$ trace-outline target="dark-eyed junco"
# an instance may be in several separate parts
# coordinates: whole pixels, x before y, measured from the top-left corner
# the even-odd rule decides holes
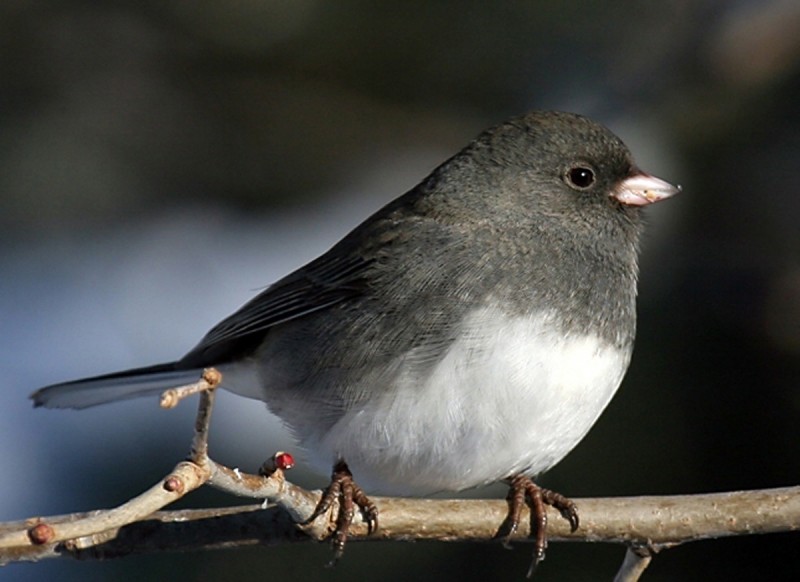
[[[265,401],[296,435],[314,468],[334,468],[329,500],[357,483],[367,492],[403,495],[462,490],[505,479],[511,483],[508,531],[515,529],[521,506],[528,500],[538,523],[536,562],[544,555],[544,504],[554,504],[576,528],[577,512],[570,500],[535,485],[531,478],[555,465],[583,438],[615,393],[630,361],[634,341],[638,245],[641,207],[676,194],[678,188],[638,170],[624,144],[607,129],[575,113],[533,112],[486,131],[409,192],[377,211],[325,254],[272,285],[212,330],[180,361],[46,387],[31,395],[37,406],[79,408],[152,393],[195,379],[200,368],[214,366],[223,373],[223,387],[245,396]],[[355,486],[355,499],[372,523],[378,518],[374,504]],[[335,540],[341,552],[349,524],[344,521]]]

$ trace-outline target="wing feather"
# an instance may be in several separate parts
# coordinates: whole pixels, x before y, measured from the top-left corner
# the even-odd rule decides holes
[[[348,299],[361,295],[366,288],[365,273],[372,261],[356,254],[340,256],[330,251],[303,268],[296,271],[272,285],[243,306],[236,312],[212,328],[194,349],[189,352],[180,362],[181,367],[196,367],[224,362],[256,348],[270,328],[330,307]]]

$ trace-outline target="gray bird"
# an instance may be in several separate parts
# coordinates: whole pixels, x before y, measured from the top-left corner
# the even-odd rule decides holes
[[[579,519],[574,504],[562,495],[540,488],[530,479],[556,464],[582,439],[614,395],[630,362],[634,342],[638,243],[642,228],[641,207],[674,195],[680,189],[638,170],[626,146],[612,132],[580,115],[555,112],[533,112],[486,131],[414,188],[373,214],[325,254],[272,285],[210,331],[195,348],[178,361],[50,386],[32,394],[36,406],[79,408],[150,394],[196,379],[201,368],[214,366],[223,373],[223,388],[262,401],[293,431],[315,469],[335,469],[317,515],[341,494],[351,495],[373,527],[377,527],[377,510],[362,491],[395,495],[423,495],[440,491],[457,491],[507,479],[511,485],[509,517],[501,529],[510,534],[516,528],[521,508],[527,499],[538,523],[534,565],[544,556],[544,504],[555,505],[576,529]],[[334,544],[339,555],[347,538],[348,519],[340,516]]]

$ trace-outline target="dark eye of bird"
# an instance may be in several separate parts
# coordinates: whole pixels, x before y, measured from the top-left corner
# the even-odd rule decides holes
[[[565,175],[565,179],[569,185],[577,189],[586,189],[593,185],[595,181],[595,173],[591,168],[583,166],[576,166],[568,170]]]

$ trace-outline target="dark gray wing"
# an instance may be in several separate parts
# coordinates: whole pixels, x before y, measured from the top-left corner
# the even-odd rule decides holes
[[[195,368],[223,363],[253,353],[271,327],[330,307],[345,300],[362,294],[366,288],[364,274],[372,261],[354,253],[342,255],[332,250],[304,267],[292,273],[268,288],[209,331],[199,344],[178,362],[179,368]]]

